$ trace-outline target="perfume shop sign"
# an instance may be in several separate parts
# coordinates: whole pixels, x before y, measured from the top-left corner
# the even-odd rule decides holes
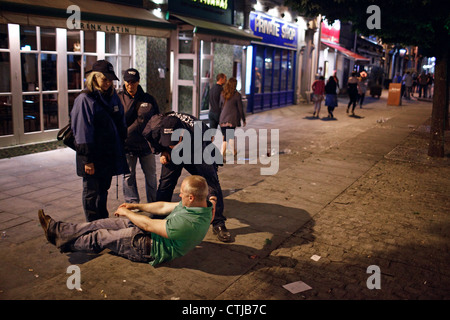
[[[262,37],[262,42],[289,48],[293,49],[297,49],[298,35],[298,29],[296,25],[292,24],[286,22],[271,16],[262,13],[250,12],[250,29],[253,31],[254,35]]]

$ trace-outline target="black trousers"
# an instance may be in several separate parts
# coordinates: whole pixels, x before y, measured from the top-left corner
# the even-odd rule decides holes
[[[103,175],[99,176],[93,175],[87,175],[83,177],[83,187],[82,200],[84,211],[86,217],[86,221],[89,222],[100,219],[109,218],[109,213],[107,209],[107,203],[108,191],[111,185],[112,175]]]
[[[169,164],[161,166],[161,175],[159,185],[157,192],[157,201],[172,201],[173,192],[177,184],[179,178],[184,167],[191,175],[199,175],[205,178],[208,185],[210,195],[218,197],[216,206],[215,217],[212,223],[215,226],[224,226],[226,219],[223,214],[224,208],[223,196],[217,172],[217,168],[215,164],[181,164],[177,165],[171,162]]]

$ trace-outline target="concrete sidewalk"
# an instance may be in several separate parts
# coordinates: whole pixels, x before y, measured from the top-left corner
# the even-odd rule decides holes
[[[265,164],[227,164],[218,170],[225,197],[225,213],[234,241],[226,244],[219,242],[210,230],[202,244],[186,256],[154,268],[146,264],[134,263],[106,252],[99,255],[88,255],[80,253],[62,254],[46,241],[37,219],[37,209],[42,208],[57,221],[84,222],[84,215],[81,206],[81,179],[75,175],[74,151],[64,149],[0,160],[0,230],[5,232],[0,242],[0,299],[161,299],[168,300],[323,299],[450,299],[449,253],[450,159],[429,159],[426,155],[426,146],[429,130],[426,123],[431,113],[431,104],[409,100],[400,107],[386,107],[386,96],[379,100],[368,97],[364,108],[356,110],[357,116],[348,116],[345,111],[347,99],[343,99],[335,112],[336,120],[312,118],[313,105],[292,106],[247,116],[247,129],[279,129],[280,142],[279,169],[276,175],[262,176],[260,170]],[[68,267],[75,264],[81,268],[81,291],[69,290],[66,285]],[[377,265],[381,271],[381,289],[367,289],[367,267]],[[108,205],[111,213],[123,200],[120,178],[117,198],[114,178]],[[313,288],[295,295],[281,286],[301,280]],[[143,195],[143,176],[140,172],[139,185]],[[321,256],[317,262],[311,259],[312,255]]]

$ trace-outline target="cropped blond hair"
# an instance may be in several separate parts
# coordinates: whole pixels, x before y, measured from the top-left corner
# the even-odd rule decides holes
[[[192,194],[196,199],[201,201],[206,199],[209,193],[209,190],[208,185],[204,177],[197,175],[187,176],[183,181],[184,183],[184,192],[188,194]]]

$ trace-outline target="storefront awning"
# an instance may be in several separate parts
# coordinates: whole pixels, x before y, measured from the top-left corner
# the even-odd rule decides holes
[[[334,43],[325,40],[321,40],[322,44],[323,44],[336,50],[337,50],[343,54],[347,57],[356,61],[361,62],[369,62],[371,58],[367,58],[360,55]]]
[[[242,45],[250,45],[251,41],[259,41],[263,38],[253,35],[253,34],[238,28],[231,26],[216,23],[198,19],[177,15],[171,15],[174,17],[194,27],[194,33],[202,40],[213,42]]]
[[[38,1],[34,0],[17,0],[11,1],[0,0],[0,23],[14,23],[25,25],[68,28],[67,23],[68,19],[73,15],[73,11],[67,9],[73,4],[80,8],[80,30],[86,30],[133,34],[138,35],[167,38],[170,38],[170,31],[176,28],[176,26],[154,15],[149,11],[145,9],[122,5],[108,2],[87,0],[59,0],[57,1],[45,0]]]

